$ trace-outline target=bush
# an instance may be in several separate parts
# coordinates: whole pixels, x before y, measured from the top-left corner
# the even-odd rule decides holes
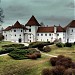
[[[24,44],[8,44],[10,45],[5,45],[1,47],[3,48],[14,47],[18,47],[16,48],[20,47],[24,47]]]
[[[51,75],[63,75],[64,74],[65,68],[62,66],[56,66],[52,69],[52,73],[54,74]]]
[[[41,58],[41,53],[39,52],[35,52],[35,55],[37,55],[37,58]]]
[[[0,50],[0,54],[10,53],[10,52],[14,50],[14,48],[5,48],[4,50]]]
[[[30,47],[27,46],[23,46],[25,47],[20,47],[17,49],[28,49]]]
[[[73,69],[75,69],[75,62],[72,62],[71,67]]]
[[[60,47],[64,47],[64,44],[62,43],[57,43],[56,46],[62,48]]]
[[[33,55],[28,55],[26,56],[30,59],[37,59],[37,55],[35,54],[31,54]]]
[[[50,57],[50,62],[52,66],[55,66],[58,59],[57,57],[52,57],[51,59]]]
[[[65,43],[65,47],[71,47],[72,45],[72,43]]]
[[[66,67],[64,68],[70,68],[72,63],[72,62],[71,58],[67,57],[59,59],[56,63],[57,67],[59,65]]]
[[[48,68],[46,68],[42,70],[42,75],[52,75],[51,70]]]
[[[65,69],[64,75],[72,75],[73,74],[73,70],[70,68],[66,70]]]
[[[29,47],[32,48],[39,48],[37,49],[42,48],[47,45],[51,45],[55,43],[51,42],[53,43],[47,42],[33,42],[29,44]]]
[[[66,57],[62,55],[58,55],[57,59],[58,57],[58,61],[59,60],[63,58],[64,58]]]
[[[50,52],[51,50],[52,49],[48,46],[47,46],[43,48],[43,51],[46,52]]]
[[[33,53],[36,53],[37,52],[36,49],[17,49],[9,53],[9,57],[10,56],[15,59],[21,59],[19,60],[24,59],[26,59],[30,57],[32,59],[36,59],[37,57],[37,55]]]

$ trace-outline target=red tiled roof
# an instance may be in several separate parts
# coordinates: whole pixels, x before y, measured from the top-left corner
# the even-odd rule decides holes
[[[11,30],[12,26],[8,26],[7,28],[2,31],[6,31]]]
[[[37,31],[37,33],[42,33],[46,32],[46,33],[50,32],[54,32],[54,27],[52,26],[50,27],[39,27]]]
[[[68,25],[64,27],[64,28],[66,32],[67,27],[73,27],[74,29],[75,25],[75,20],[72,20]]]
[[[10,29],[17,28],[22,28],[27,30],[27,28],[23,25],[21,24],[17,21],[14,25],[10,26],[9,26],[5,29],[3,30],[5,31],[12,30]]]
[[[57,32],[65,32],[64,28],[60,27],[62,26],[57,26]]]
[[[33,15],[27,23],[26,26],[41,26],[38,22],[34,16]]]

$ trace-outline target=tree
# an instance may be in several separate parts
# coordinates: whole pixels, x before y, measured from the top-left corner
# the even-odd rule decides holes
[[[4,37],[1,33],[0,35],[0,40],[1,42],[4,38]]]
[[[42,27],[45,26],[43,22],[40,23],[40,24]]]
[[[4,19],[3,10],[0,6],[0,23],[3,23],[3,19],[3,17]],[[0,2],[1,4],[1,0],[0,0]]]

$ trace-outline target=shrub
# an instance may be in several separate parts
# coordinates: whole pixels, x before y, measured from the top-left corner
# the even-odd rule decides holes
[[[51,50],[52,49],[48,46],[47,46],[43,48],[43,51],[46,52],[50,52]]]
[[[36,59],[37,57],[37,55],[35,53],[37,52],[36,49],[17,49],[9,53],[9,57],[10,56],[15,59],[26,59],[30,57],[32,58],[30,59]],[[39,54],[38,56],[40,57]]]
[[[57,43],[56,46],[59,47],[64,47],[64,44],[62,43]]]
[[[39,52],[35,52],[35,55],[37,55],[37,58],[41,58],[41,53]]]
[[[65,69],[64,75],[72,75],[73,73],[72,69],[70,68],[66,70]]]
[[[42,48],[47,45],[51,45],[55,43],[51,42],[53,43],[47,42],[33,42],[29,44],[29,47],[32,48]]]
[[[62,55],[58,55],[57,59],[58,57],[58,61],[59,60],[63,58],[64,58],[66,57]]]
[[[23,46],[25,47],[20,47],[17,49],[28,49],[30,47],[27,46]]]
[[[24,44],[8,44],[10,45],[5,45],[1,47],[3,48],[14,47],[24,47]]]
[[[72,45],[72,43],[65,43],[65,47],[71,47]]]
[[[54,74],[51,75],[63,75],[64,74],[65,68],[62,66],[56,66],[52,69],[52,73]]]
[[[51,59],[50,57],[50,62],[52,66],[55,66],[58,59],[56,58],[58,57],[52,57]]]
[[[48,68],[46,68],[42,70],[42,75],[52,75],[51,70]]]
[[[71,67],[73,69],[75,69],[75,62],[72,62]]]
[[[37,59],[37,55],[35,54],[31,54],[33,55],[28,55],[26,56],[30,59]]]
[[[10,52],[14,50],[14,48],[6,48],[2,50],[0,50],[0,54],[10,53]]]
[[[65,67],[66,68],[70,68],[72,63],[72,62],[71,58],[67,57],[59,59],[56,63],[56,65],[60,65]]]

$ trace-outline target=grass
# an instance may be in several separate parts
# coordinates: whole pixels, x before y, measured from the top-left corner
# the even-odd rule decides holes
[[[50,46],[52,50],[50,50],[52,51],[47,54],[57,55],[55,56],[60,55],[64,55],[70,57],[75,61],[75,45],[74,45],[71,47],[67,47],[59,48],[54,45],[52,46]]]
[[[41,59],[33,60],[28,59],[24,60],[15,60],[10,57],[7,55],[8,56],[4,56],[0,57],[0,75],[41,75],[41,70],[42,72],[43,68],[48,67],[50,67],[49,63],[48,59],[49,61],[49,57],[45,57],[43,54]]]
[[[3,45],[12,44],[14,44],[14,42],[7,41],[3,41],[1,42],[0,43],[0,50],[1,50]]]

